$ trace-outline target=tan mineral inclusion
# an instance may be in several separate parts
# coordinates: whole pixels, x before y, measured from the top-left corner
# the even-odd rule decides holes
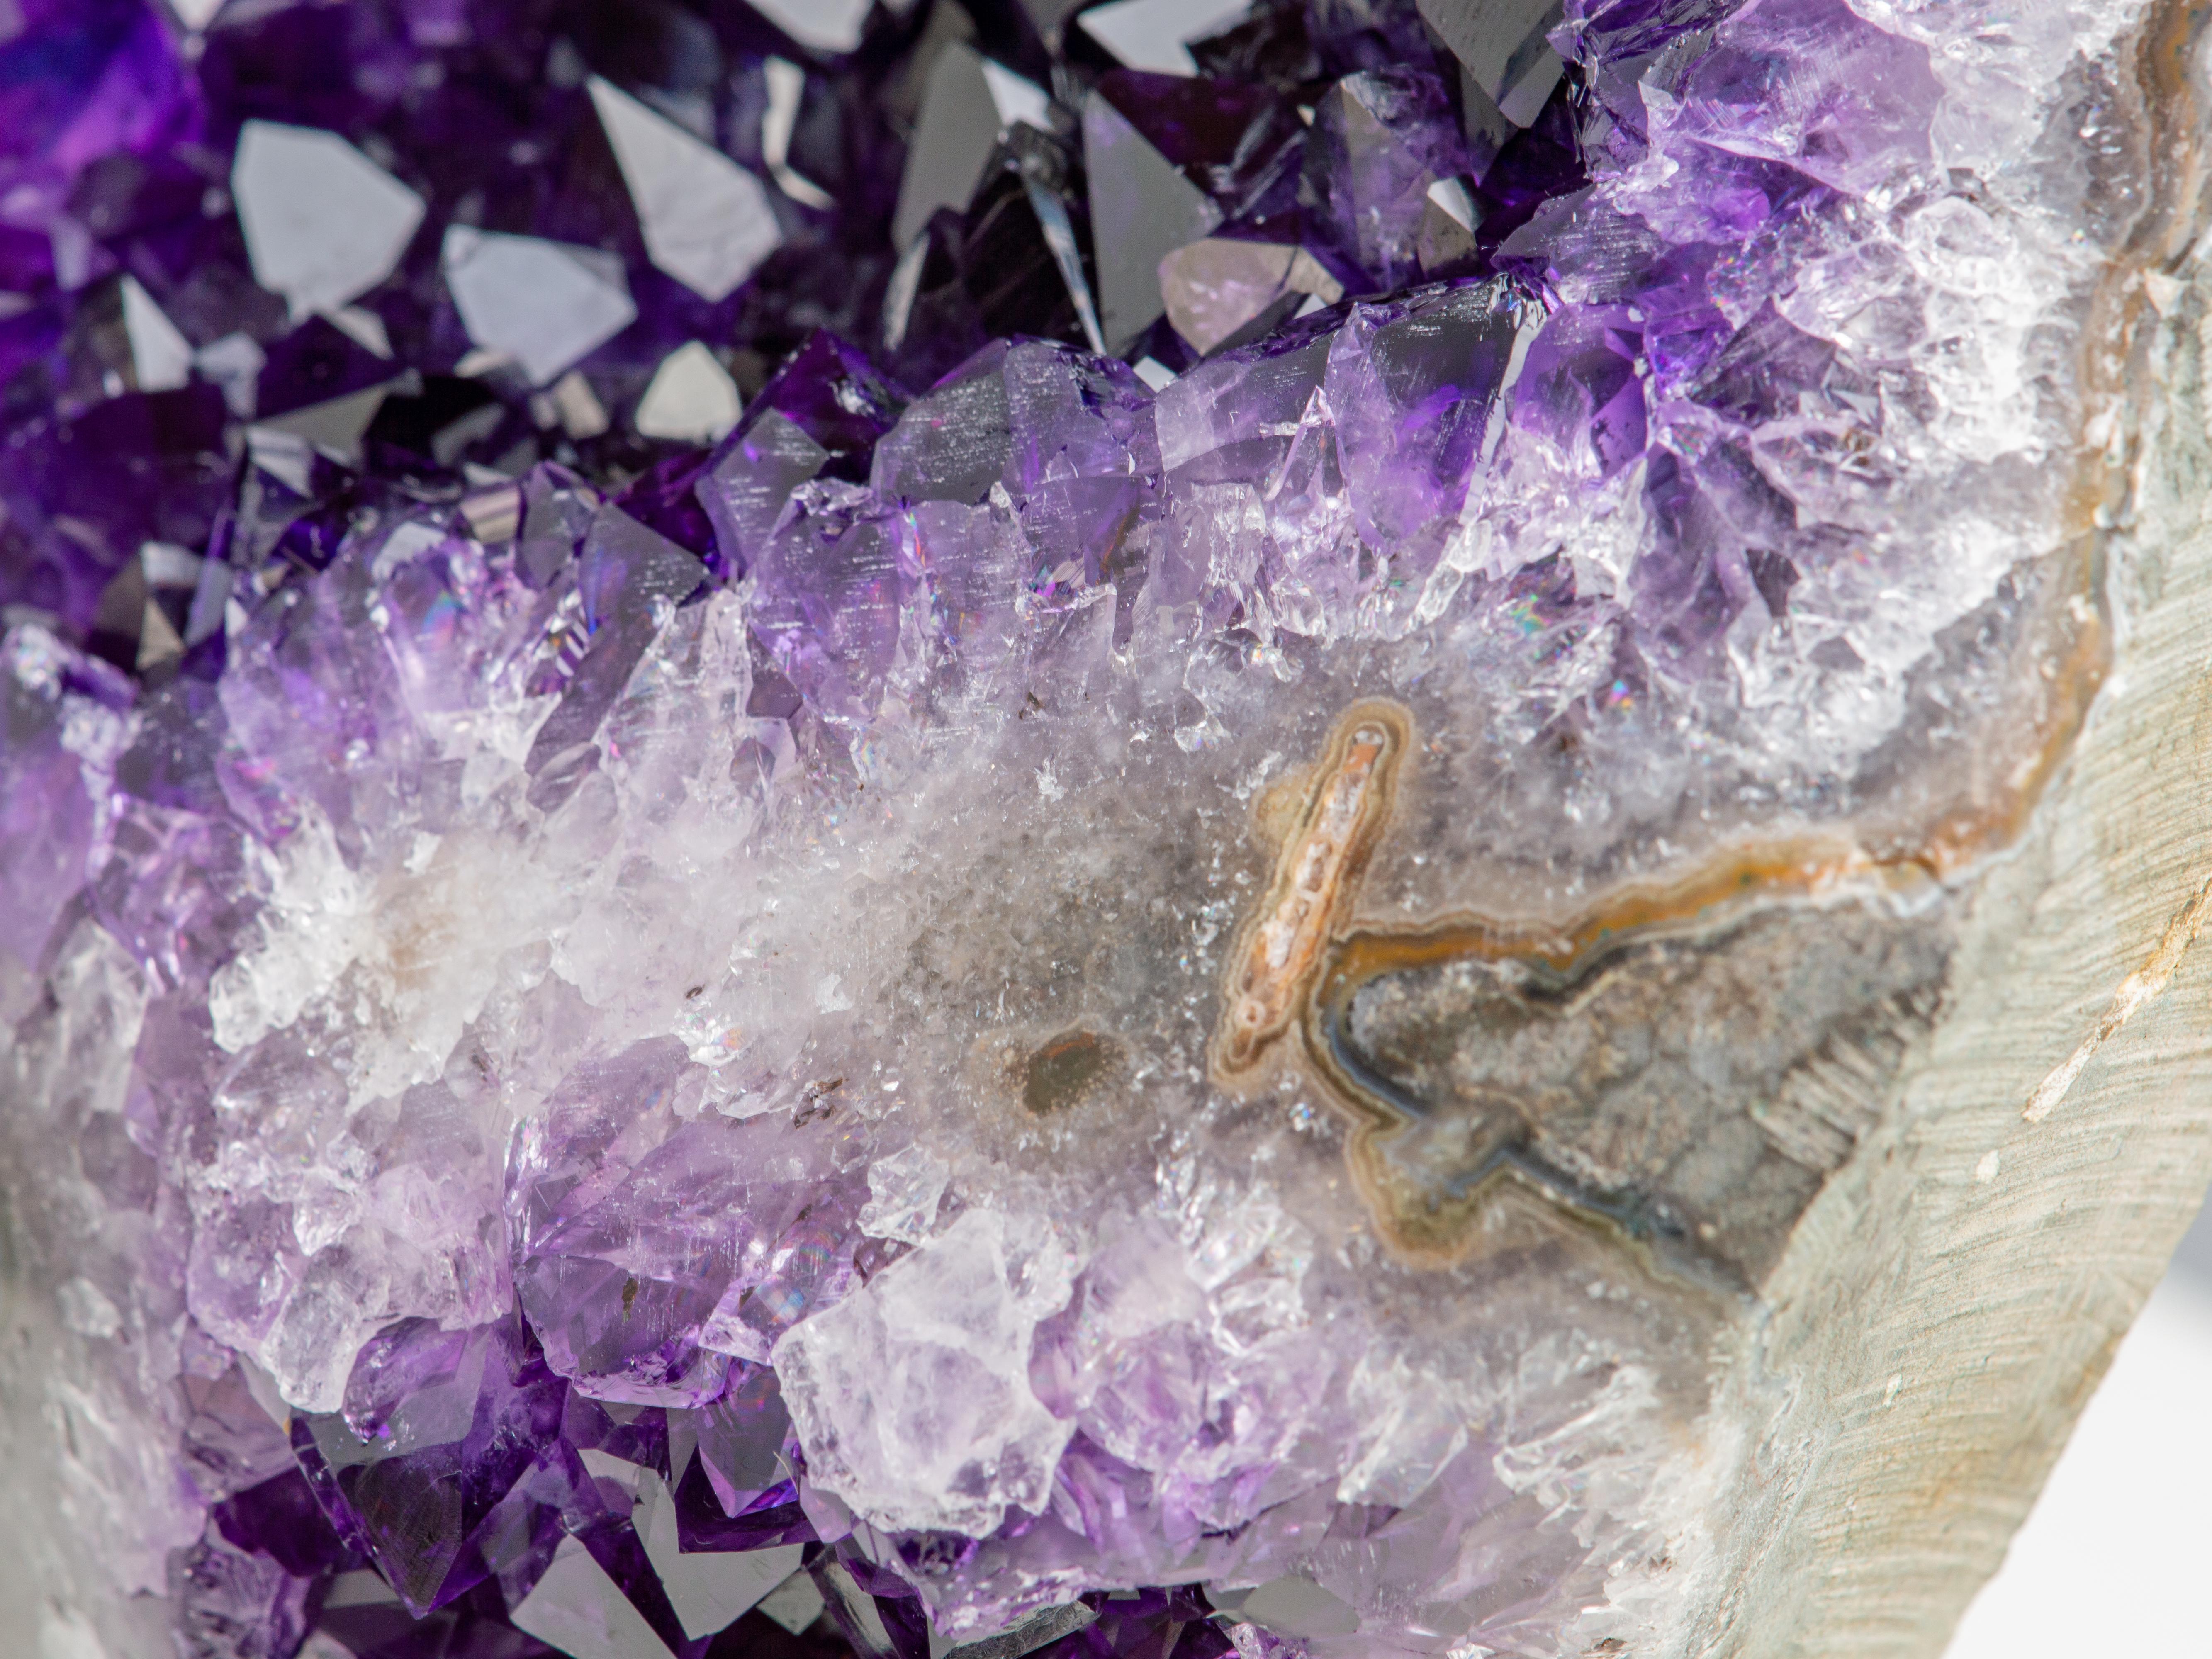
[[[1340,719],[1334,736],[1316,766],[1308,803],[1284,838],[1276,874],[1231,957],[1217,1060],[1218,1070],[1226,1080],[1252,1068],[1265,1047],[1298,1018],[1340,915],[1349,911],[1362,868],[1388,823],[1395,776],[1412,738],[1406,712],[1386,703],[1358,705]]]

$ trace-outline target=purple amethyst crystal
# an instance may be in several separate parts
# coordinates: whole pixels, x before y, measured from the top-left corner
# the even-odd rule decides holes
[[[369,1559],[412,1613],[427,1613],[490,1577],[526,1590],[546,1564],[563,1528],[585,1524],[598,1496],[560,1433],[566,1388],[512,1321],[470,1331],[445,1332],[417,1319],[393,1326],[364,1346],[348,1382],[342,1413],[295,1419],[294,1446],[320,1502],[346,1542]]]
[[[1308,151],[1307,181],[1336,249],[1366,280],[1358,286],[1370,291],[1395,289],[1443,271],[1428,269],[1421,256],[1421,233],[1433,205],[1432,191],[1473,173],[1440,79],[1415,70],[1394,67],[1363,72],[1340,80],[1318,106]]]
[[[716,1116],[678,1123],[670,1098],[688,1066],[681,1043],[665,1037],[579,1073],[557,1091],[545,1120],[523,1127],[509,1157],[507,1212],[518,1298],[554,1370],[595,1399],[693,1407],[722,1395],[732,1355],[761,1363],[785,1328],[838,1301],[852,1280],[853,1209],[833,1131],[761,1116],[734,1124]]]
[[[2096,398],[2069,341],[2125,273],[2161,317],[2182,303],[2129,238],[2164,178],[2136,165],[2120,0],[2063,25],[1841,0],[1267,0],[1249,8],[549,0],[35,0],[0,18],[0,1106],[23,1322],[0,1423],[66,1422],[59,1448],[25,1456],[26,1565],[0,1571],[48,1655],[209,1659],[1326,1659],[1687,1650],[1733,1618],[1711,1506],[1760,1458],[1722,1407],[1768,1385],[1728,1368],[1774,1328],[1768,1278],[1935,1021],[1972,908],[1950,880],[2027,810],[2094,686],[2105,638],[2072,467]]]

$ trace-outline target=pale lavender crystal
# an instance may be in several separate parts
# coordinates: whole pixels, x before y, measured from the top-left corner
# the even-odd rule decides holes
[[[897,651],[904,584],[898,562],[899,526],[863,489],[834,483],[800,486],[781,518],[780,529],[750,567],[762,599],[752,623],[775,666],[826,720],[857,723],[876,705]]]
[[[707,575],[696,558],[611,504],[594,515],[586,532],[574,576],[584,644],[553,714],[536,732],[525,768],[534,777],[534,802],[550,810],[564,799],[598,759],[593,738],[659,630],[665,610],[692,594]]]
[[[544,1117],[521,1127],[508,1160],[507,1207],[518,1297],[555,1370],[595,1398],[641,1404],[694,1407],[720,1396],[732,1356],[763,1362],[782,1331],[840,1300],[852,1280],[853,1203],[835,1132],[821,1123],[794,1127],[782,1116],[678,1121],[674,1093],[690,1069],[682,1044],[664,1037],[574,1073],[555,1091]]]
[[[1791,0],[1753,9],[1683,79],[1680,131],[1723,152],[1775,160],[1838,191],[1862,196],[1890,179],[1899,166],[1927,161],[1930,117],[1943,94],[1923,45],[1877,27],[1839,0]]]
[[[290,1574],[265,1553],[236,1548],[218,1537],[196,1546],[173,1560],[171,1595],[179,1606],[178,1631],[188,1650],[240,1655],[240,1659],[272,1659],[295,1651],[310,1627],[307,1603],[311,1578]]]
[[[0,967],[20,987],[41,966],[57,919],[85,877],[94,840],[98,810],[80,749],[70,743],[72,714],[81,727],[95,722],[109,698],[121,704],[128,693],[98,665],[75,659],[38,635],[10,636],[4,749],[0,754],[0,831],[13,851],[0,875]]]

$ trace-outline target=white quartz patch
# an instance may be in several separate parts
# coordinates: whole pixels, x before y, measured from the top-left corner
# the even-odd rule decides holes
[[[727,156],[602,78],[595,77],[588,84],[593,104],[616,155],[635,208],[648,253],[655,265],[709,301],[720,301],[732,291],[782,244],[783,234],[765,187],[757,178]]]
[[[257,120],[244,125],[230,182],[256,283],[288,300],[295,316],[341,307],[382,283],[396,267],[422,219],[426,206],[420,196],[335,133]]]
[[[447,283],[471,341],[478,347],[512,358],[533,384],[549,384],[570,366],[629,325],[636,314],[618,258],[598,249],[453,226],[446,234],[441,257]]]
[[[871,1237],[917,1243],[925,1239],[933,1226],[950,1175],[946,1165],[918,1146],[878,1159],[869,1169],[870,1200],[862,1209],[859,1219],[862,1231]]]

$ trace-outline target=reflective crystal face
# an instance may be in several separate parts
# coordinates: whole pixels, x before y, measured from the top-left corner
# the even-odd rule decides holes
[[[641,436],[702,444],[718,442],[735,428],[742,414],[742,401],[734,380],[703,343],[692,340],[671,353],[659,365],[639,401],[633,423]]]
[[[619,162],[653,263],[708,301],[723,300],[781,245],[783,240],[769,194],[755,176],[713,148],[599,77],[590,82],[592,100]]]
[[[512,359],[532,384],[547,384],[577,360],[626,327],[637,315],[617,261],[595,251],[532,238],[483,234],[458,225],[446,234],[442,262],[446,283],[470,338],[479,348]]]
[[[2170,107],[2137,84],[2142,5],[2110,0],[2033,28],[1996,7],[1601,3],[568,8],[529,0],[232,6],[169,21],[108,0],[31,7],[0,52],[0,1020],[13,1285],[0,1420],[27,1513],[0,1572],[55,1651],[231,1656],[822,1651],[892,1659],[1672,1652],[1723,1615],[1713,1502],[1776,1409],[1755,1352],[1771,1279],[1822,1188],[1863,1152],[1952,993],[1975,873],[2003,852],[2080,723],[2106,665],[2106,439],[2133,395],[2113,319],[2167,292],[2154,250],[2187,246]]]
[[[374,289],[392,272],[424,215],[424,204],[419,196],[336,133],[252,120],[240,131],[230,182],[256,283],[285,298],[296,316],[338,307]]]

